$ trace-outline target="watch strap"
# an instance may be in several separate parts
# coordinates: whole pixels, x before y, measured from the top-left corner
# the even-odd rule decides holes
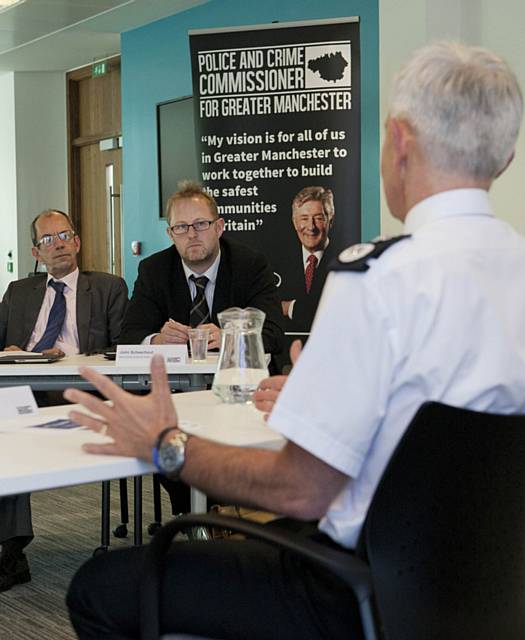
[[[163,440],[166,435],[171,431],[179,429],[175,426],[171,426],[173,427],[168,427],[162,430],[159,434],[155,442],[152,452],[152,457],[154,465],[159,469],[160,469],[158,461],[159,450],[162,445]]]

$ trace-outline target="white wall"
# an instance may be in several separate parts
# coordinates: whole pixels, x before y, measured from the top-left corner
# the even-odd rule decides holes
[[[18,257],[19,277],[25,277],[34,267],[34,261],[31,255],[30,224],[36,214],[47,208],[56,208],[68,211],[66,101],[66,85],[64,72],[20,72],[15,74],[16,136],[17,164],[18,240],[19,253]]]
[[[482,20],[480,25],[481,35],[481,44],[496,51],[506,58],[517,75],[524,93],[525,91],[525,40],[523,36],[525,25],[525,4],[519,0],[480,0]],[[517,146],[514,160],[508,169],[495,183],[491,191],[493,203],[499,216],[507,220],[521,233],[525,236],[525,127],[522,122],[521,131]]]
[[[383,123],[387,115],[389,91],[394,73],[408,57],[410,52],[428,42],[438,39],[453,39],[490,48],[507,59],[519,78],[521,85],[525,90],[525,71],[523,63],[525,56],[525,40],[522,35],[525,22],[525,3],[519,0],[456,0],[380,0],[380,86],[381,118]],[[508,221],[521,233],[525,235],[525,217],[524,213],[525,193],[525,134],[523,130],[518,141],[515,160],[506,172],[496,182],[491,190],[491,199],[498,216]],[[401,224],[391,218],[382,193],[381,208],[381,230],[383,235],[395,235],[401,232]]]
[[[17,278],[17,235],[16,212],[17,208],[16,179],[16,165],[15,116],[14,73],[5,73],[0,75],[0,195],[0,295],[2,295],[10,281]],[[13,251],[14,273],[7,273],[7,255],[9,251]]]
[[[388,101],[393,77],[399,68],[409,56],[413,50],[426,43],[426,3],[421,0],[379,0],[379,29],[380,93],[381,145],[384,137],[384,125],[388,112]],[[401,233],[402,225],[390,216],[382,188],[381,189],[381,234],[387,236],[397,235]]]

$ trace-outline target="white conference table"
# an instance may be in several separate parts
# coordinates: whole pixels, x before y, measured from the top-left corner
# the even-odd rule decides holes
[[[135,364],[127,366],[117,365],[115,361],[107,360],[100,354],[91,356],[81,355],[68,356],[50,364],[41,363],[35,364],[0,364],[0,388],[18,385],[29,385],[33,390],[44,391],[60,391],[70,386],[82,389],[93,389],[93,387],[78,374],[79,366],[89,366],[110,377],[115,383],[129,391],[147,391],[150,387],[150,378],[149,365]],[[212,383],[218,360],[218,354],[209,354],[207,360],[202,363],[171,364],[167,366],[169,384],[172,391],[183,391],[202,390]]]
[[[0,496],[61,487],[65,486],[146,474],[155,472],[155,466],[133,458],[88,454],[82,451],[81,445],[86,442],[107,442],[107,437],[82,429],[51,429],[31,428],[36,424],[65,417],[74,405],[63,406],[41,408],[36,416],[25,416],[0,421]],[[264,421],[263,414],[252,405],[229,405],[223,403],[210,391],[173,394],[173,399],[182,427],[189,433],[217,442],[245,447],[279,449],[284,443],[283,437],[269,428]]]
[[[4,496],[126,477],[137,477],[157,471],[153,465],[133,458],[87,454],[80,449],[84,442],[103,442],[109,439],[84,429],[44,429],[31,426],[41,423],[65,417],[74,404],[39,409],[38,415],[0,421],[0,496]],[[177,410],[181,427],[189,433],[217,442],[244,447],[256,447],[276,450],[282,447],[285,441],[283,437],[269,428],[264,421],[263,414],[252,405],[228,405],[223,403],[209,391],[173,394],[173,401]],[[192,511],[206,511],[206,504],[204,494],[192,489]],[[137,512],[138,501],[135,495],[135,540],[141,540],[142,514]]]

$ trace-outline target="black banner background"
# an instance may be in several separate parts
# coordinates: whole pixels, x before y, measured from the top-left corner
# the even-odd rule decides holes
[[[190,37],[197,146],[202,181],[216,199],[226,223],[226,234],[265,253],[273,268],[284,300],[294,296],[289,290],[295,263],[301,260],[301,246],[292,222],[291,204],[294,197],[304,187],[316,185],[331,189],[334,195],[335,215],[329,236],[330,257],[360,239],[360,67],[359,22],[350,18],[331,22],[260,26],[230,31],[191,32]],[[309,331],[309,324],[299,317],[286,327],[291,332]]]

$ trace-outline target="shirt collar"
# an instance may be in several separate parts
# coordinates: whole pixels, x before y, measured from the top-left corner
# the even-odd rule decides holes
[[[488,191],[481,189],[471,188],[444,191],[424,199],[411,208],[405,219],[404,226],[404,233],[412,233],[424,225],[444,218],[461,216],[478,215],[484,215],[493,216],[494,214],[488,198]]]
[[[219,248],[219,252],[216,258],[210,267],[203,273],[199,274],[193,271],[182,261],[182,265],[185,275],[187,282],[192,275],[196,277],[206,276],[211,283],[214,284],[216,280],[220,261],[221,253]]]
[[[54,280],[58,282],[63,282],[71,291],[76,291],[77,287],[78,279],[79,275],[79,271],[78,266],[75,270],[62,278],[56,278],[49,274],[48,273],[46,285],[49,285],[49,280]]]

